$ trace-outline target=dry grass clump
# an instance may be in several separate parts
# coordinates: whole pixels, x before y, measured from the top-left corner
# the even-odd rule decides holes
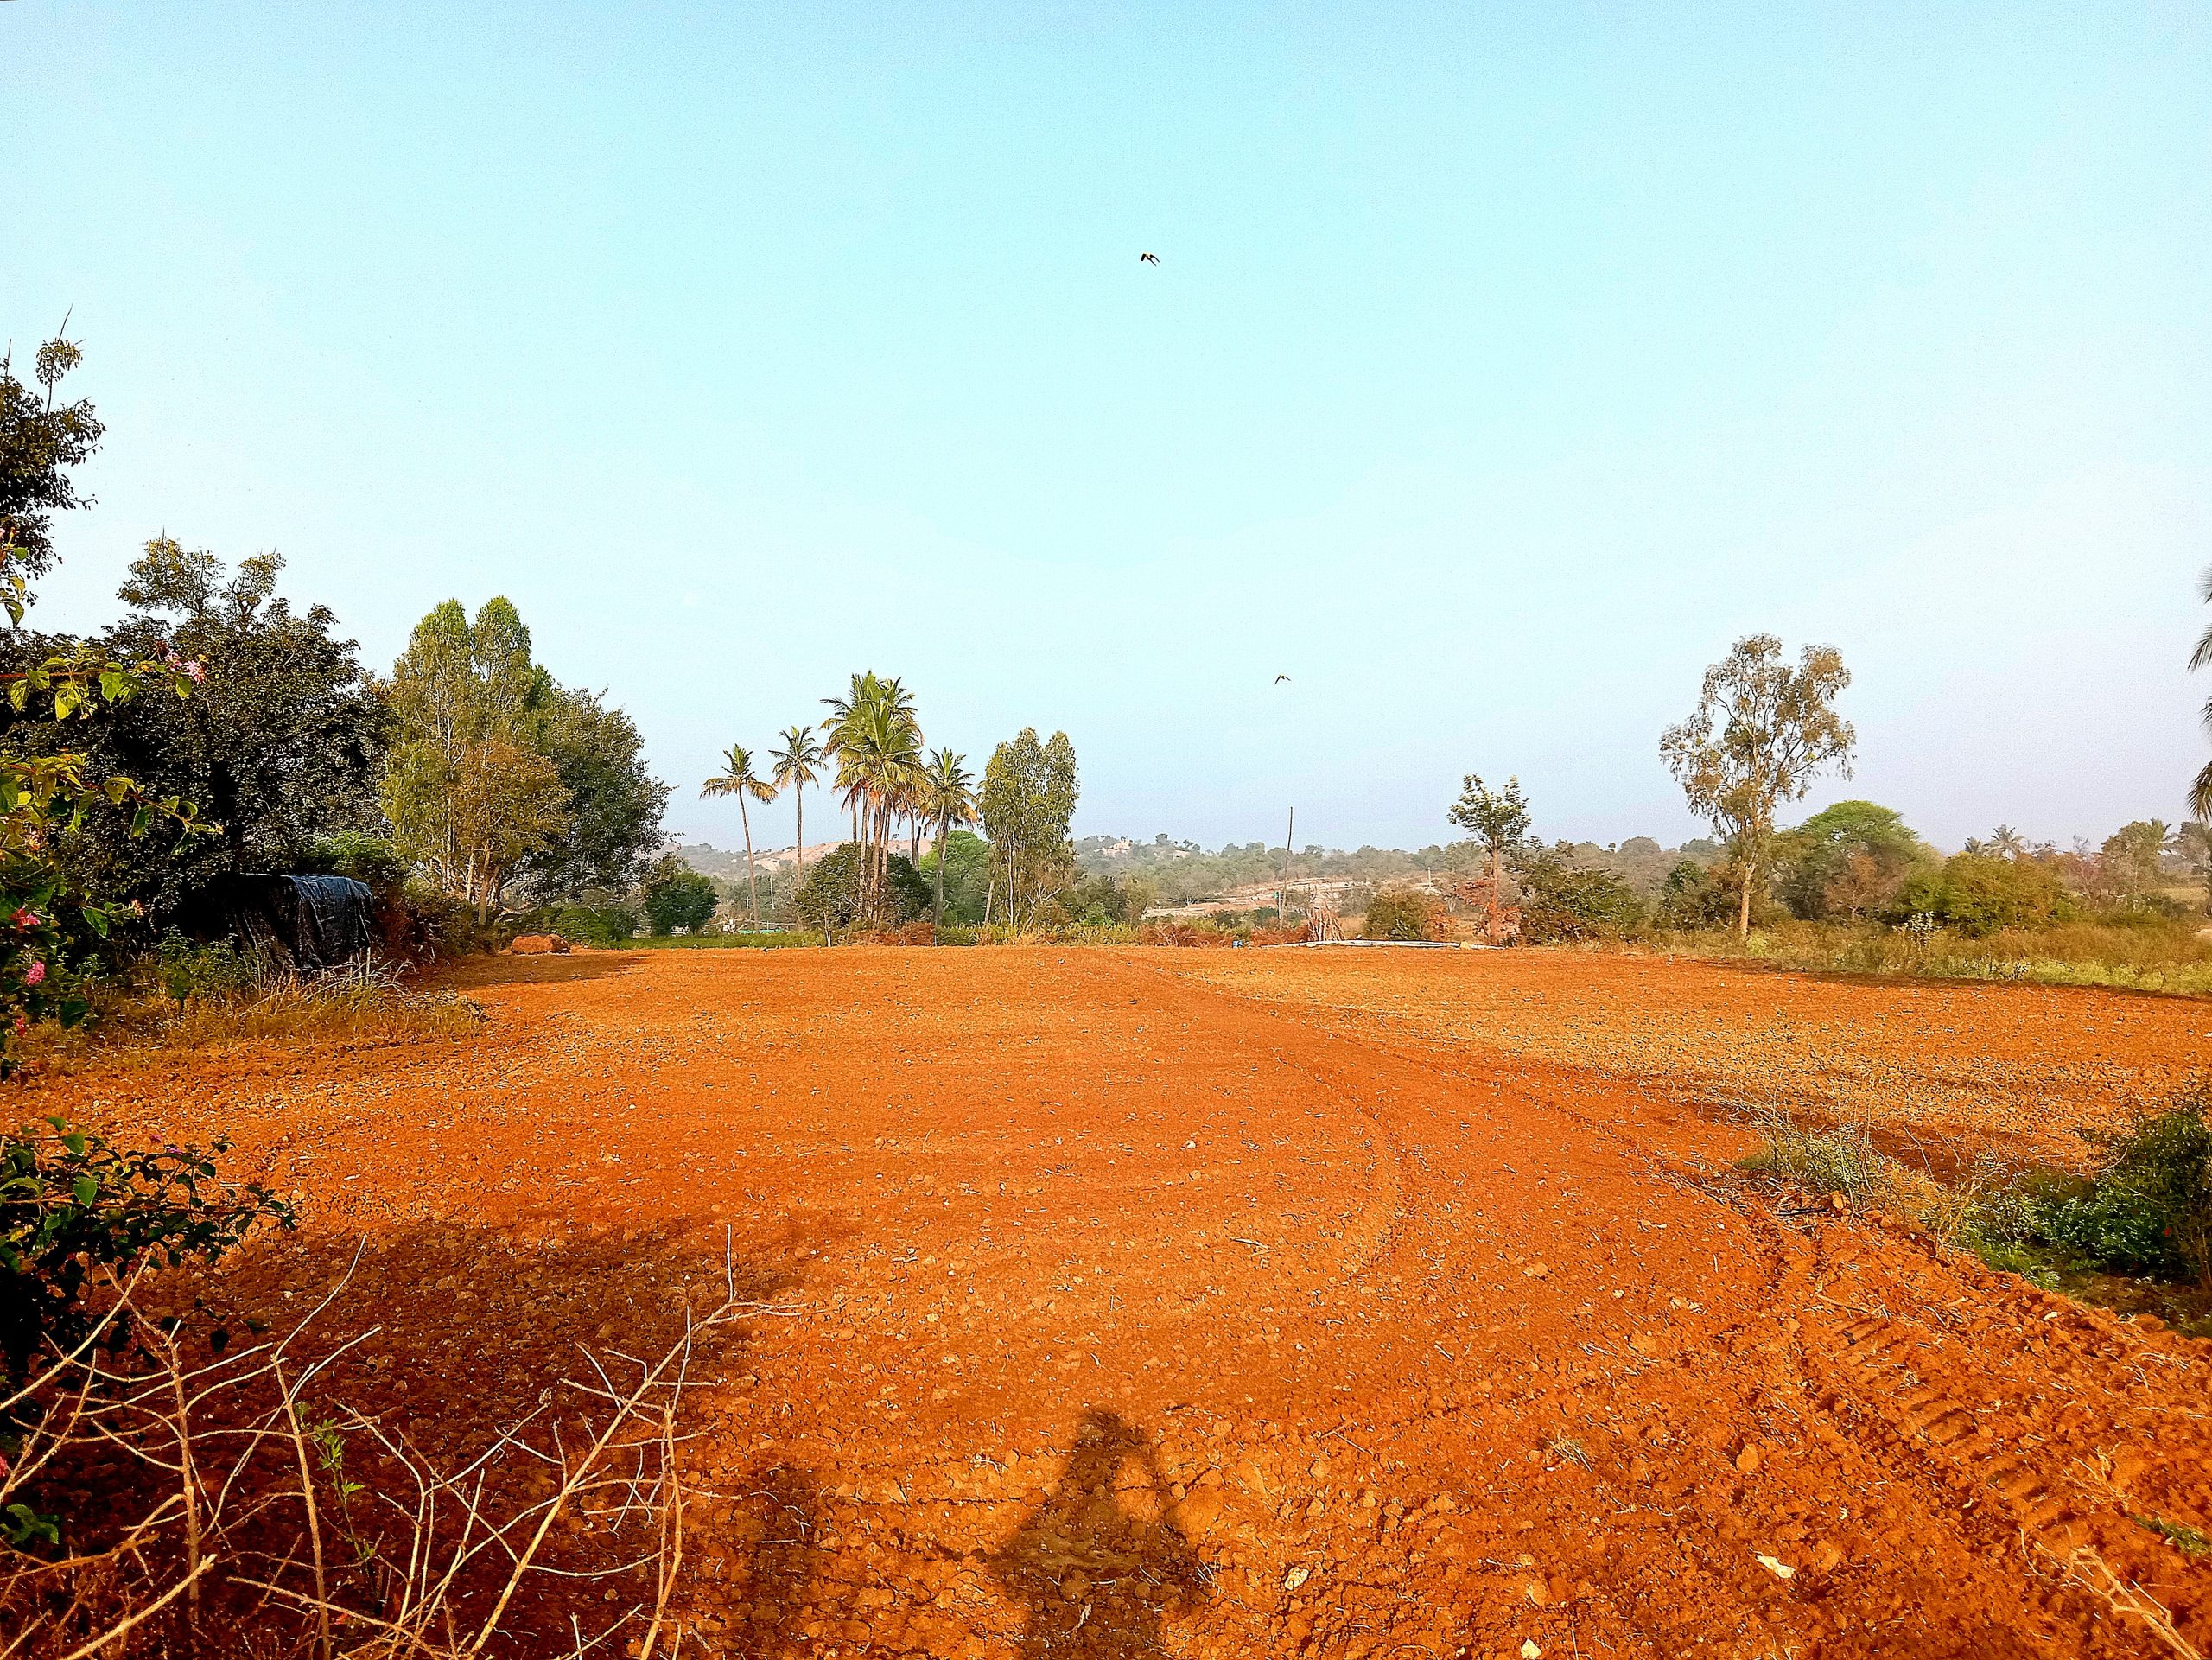
[[[356,1045],[467,1036],[481,1029],[487,1017],[481,1005],[448,989],[424,989],[411,984],[404,966],[373,956],[326,970],[308,972],[274,969],[223,950],[203,948],[188,963],[162,957],[95,990],[92,1019],[77,1028],[33,1027],[22,1042],[26,1059],[48,1066],[81,1061],[105,1051],[181,1047],[202,1050],[256,1041],[308,1046]]]
[[[86,1339],[54,1352],[0,1406],[17,1443],[0,1479],[0,1649],[11,1660],[78,1660],[123,1652],[238,1653],[343,1660],[452,1660],[523,1651],[566,1660],[599,1650],[647,1660],[676,1654],[688,1632],[676,1600],[690,1498],[680,1472],[681,1415],[704,1345],[747,1315],[791,1312],[741,1301],[731,1270],[721,1301],[655,1358],[586,1352],[580,1378],[552,1381],[535,1409],[455,1466],[432,1460],[397,1425],[327,1397],[329,1367],[371,1332],[314,1350],[312,1328],[343,1300],[344,1282],[284,1337],[233,1348],[142,1308],[143,1275],[106,1280],[107,1308]]]
[[[264,1040],[349,1042],[466,1035],[478,1030],[486,1019],[482,1006],[448,989],[418,990],[406,983],[399,970],[387,963],[372,958],[318,973],[271,975],[240,992],[214,996],[195,996],[162,1013],[157,1040],[193,1046]]]
[[[1947,1184],[1925,1169],[1916,1170],[1881,1150],[1865,1119],[1846,1118],[1824,1129],[1801,1125],[1785,1107],[1762,1110],[1756,1122],[1764,1146],[1743,1162],[1744,1167],[1782,1177],[1819,1196],[1840,1194],[1855,1208],[1891,1210],[1947,1240],[1960,1238],[1983,1196],[1987,1176],[1980,1166],[1962,1181]]]

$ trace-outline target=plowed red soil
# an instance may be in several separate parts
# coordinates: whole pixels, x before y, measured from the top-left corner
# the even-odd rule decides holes
[[[647,1349],[677,1326],[684,1289],[719,1281],[727,1230],[750,1282],[781,1308],[716,1361],[691,1462],[706,1487],[685,1610],[704,1652],[734,1655],[1463,1655],[2020,1656],[2177,1654],[2212,1644],[2212,1571],[2149,1524],[2212,1529],[2212,1346],[2055,1299],[1879,1219],[1821,1213],[1728,1166],[1750,1142],[1728,1113],[1764,1088],[1794,1100],[1874,1103],[1897,1126],[2037,1141],[2184,1072],[2212,1026],[2202,1002],[2043,988],[1892,987],[1612,957],[1511,953],[1045,950],[612,953],[486,964],[467,976],[494,1018],[483,1037],[315,1056],[237,1053],[55,1079],[46,1093],[118,1130],[235,1137],[230,1167],[301,1192],[308,1220],[232,1275],[238,1296],[305,1299],[368,1242],[346,1305],[385,1328],[331,1387],[461,1445],[574,1364],[578,1343]]]

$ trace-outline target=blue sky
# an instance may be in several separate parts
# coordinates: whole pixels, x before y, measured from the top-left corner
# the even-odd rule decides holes
[[[230,557],[278,548],[294,595],[328,601],[380,667],[435,601],[512,595],[559,678],[606,688],[639,720],[684,833],[734,843],[735,811],[694,798],[719,748],[806,719],[858,667],[906,677],[932,738],[982,757],[1022,724],[1069,731],[1083,763],[1082,830],[1274,840],[1295,801],[1302,843],[1437,840],[1463,771],[1521,776],[1547,835],[1692,834],[1656,741],[1737,635],[1834,642],[1854,671],[1859,774],[1813,796],[1872,795],[1948,845],[2001,819],[2057,838],[2180,808],[2206,747],[2184,657],[2206,616],[2193,584],[2212,552],[2212,32],[2200,5],[2052,7],[406,6],[13,3],[0,6],[0,59],[15,111],[0,187],[0,330],[28,343],[70,308],[109,437],[37,615],[45,626],[97,624],[135,547],[159,530]]]

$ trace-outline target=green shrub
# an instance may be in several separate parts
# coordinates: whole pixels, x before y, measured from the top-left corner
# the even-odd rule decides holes
[[[1369,905],[1362,936],[1367,939],[1411,942],[1437,940],[1447,937],[1447,923],[1443,906],[1433,896],[1416,890],[1398,890],[1379,894]]]
[[[1665,927],[1692,931],[1734,925],[1738,909],[1738,898],[1711,867],[1687,858],[1676,863],[1663,880],[1658,901],[1658,920]]]
[[[479,921],[474,908],[418,876],[410,876],[394,904],[378,908],[378,919],[389,946],[398,953],[420,959],[446,958],[478,954],[494,949],[497,943]]]
[[[810,930],[841,929],[861,921],[862,850],[857,843],[846,843],[811,866],[793,904],[800,919]],[[931,889],[906,855],[893,852],[887,855],[887,881],[883,914],[869,919],[881,925],[895,926],[927,914],[931,900]]]
[[[1643,898],[1617,875],[1606,870],[1577,867],[1562,850],[1529,849],[1516,861],[1515,875],[1522,892],[1521,935],[1526,943],[1539,944],[1594,939],[1620,939],[1638,931],[1648,918]]]
[[[1095,875],[1079,876],[1057,901],[1065,919],[1080,926],[1095,928],[1137,924],[1156,899],[1156,885],[1141,878],[1119,875]]]
[[[409,862],[389,840],[361,832],[349,831],[318,837],[304,863],[316,872],[348,877],[365,883],[380,903],[398,898],[404,891],[410,868]]]
[[[2065,890],[2054,875],[2031,861],[1962,853],[1946,861],[1940,872],[1920,872],[1905,883],[1895,904],[1898,915],[1926,914],[1972,938],[1986,938],[2007,929],[2039,928],[2066,919],[2069,907]]]
[[[2086,1179],[2039,1171],[1980,1193],[1967,1221],[1968,1243],[1999,1267],[2032,1258],[2034,1247],[2048,1248],[2083,1264],[2125,1274],[2199,1280],[2212,1276],[2212,1125],[2206,1122],[2212,1089],[2200,1084],[2158,1110],[2145,1112],[2122,1133],[2082,1132],[2097,1150],[2096,1167]]]
[[[2052,1207],[2043,1215],[2041,1230],[2049,1242],[2120,1271],[2203,1279],[2212,1269],[2212,1127],[2205,1118],[2212,1091],[2201,1085],[2160,1111],[2143,1116],[2125,1133],[2085,1133],[2100,1151],[2098,1169],[2086,1190]]]
[[[164,991],[181,1007],[194,996],[238,991],[251,986],[257,977],[253,963],[236,951],[228,940],[198,946],[172,928],[157,940],[153,956],[155,970]]]
[[[653,935],[670,935],[680,929],[694,932],[712,918],[721,899],[712,879],[691,868],[675,855],[665,855],[654,865],[643,887],[644,909]]]
[[[263,1222],[295,1226],[292,1208],[260,1183],[235,1186],[219,1181],[212,1154],[228,1151],[228,1142],[219,1139],[207,1154],[188,1147],[126,1152],[58,1118],[0,1135],[0,1364],[10,1383],[20,1383],[38,1354],[83,1342],[98,1323],[87,1291],[104,1270],[124,1277],[143,1265],[177,1266],[190,1257],[211,1262],[242,1242]]]
[[[635,938],[645,925],[645,911],[637,904],[627,900],[612,899],[548,906],[525,914],[515,923],[517,932],[554,932],[575,943],[610,947],[622,944]]]

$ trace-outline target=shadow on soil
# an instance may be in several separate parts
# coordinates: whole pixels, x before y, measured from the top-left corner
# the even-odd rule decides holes
[[[1093,1406],[1082,1415],[1064,1478],[1033,1504],[1014,1537],[987,1560],[1009,1599],[1026,1610],[1021,1650],[1026,1655],[1136,1656],[1163,1652],[1166,1619],[1193,1610],[1210,1593],[1205,1569],[1189,1542],[1167,1513],[1175,1501],[1147,1439],[1112,1409]]]
[[[939,1560],[983,1570],[1020,1620],[1018,1631],[1000,1632],[997,1620],[977,1621],[976,1634],[1015,1636],[1022,1656],[1125,1660],[1167,1652],[1166,1621],[1191,1612],[1211,1594],[1205,1568],[1167,1512],[1175,1500],[1146,1437],[1110,1408],[1091,1407],[1083,1413],[1062,1479],[1031,1504],[1007,1542],[981,1557],[944,1555]],[[841,1539],[812,1471],[777,1464],[747,1477],[722,1540],[729,1556],[710,1574],[728,1582],[729,1610],[744,1634],[736,1652],[785,1660],[886,1643],[902,1652],[914,1641],[880,1630],[881,1600],[868,1594],[881,1582],[911,1593],[894,1561],[874,1563],[857,1579],[838,1562]]]
[[[591,1388],[627,1385],[683,1339],[687,1327],[726,1300],[768,1304],[791,1277],[781,1263],[728,1257],[722,1227],[706,1220],[626,1233],[609,1230],[555,1240],[454,1222],[410,1224],[367,1236],[265,1234],[216,1272],[165,1275],[143,1301],[149,1317],[175,1320],[184,1361],[204,1370],[289,1332],[295,1374],[311,1379],[302,1399],[308,1423],[334,1426],[325,1451],[359,1487],[346,1515],[378,1517],[377,1531],[388,1535],[415,1498],[410,1478],[349,1415],[356,1412],[438,1472],[474,1469],[468,1484],[491,1517],[509,1515],[551,1491],[542,1460],[512,1449],[485,1458],[504,1431],[539,1413],[530,1439],[542,1449],[576,1440],[608,1412]],[[91,1440],[56,1463],[31,1499],[60,1518],[69,1549],[99,1550],[160,1497],[159,1477]],[[501,1625],[511,1652],[564,1652],[573,1619],[600,1631],[652,1595],[651,1577],[626,1572],[609,1579],[533,1578]],[[303,1512],[281,1441],[226,1473],[247,1516],[232,1543],[255,1560],[297,1563]],[[598,1572],[651,1549],[650,1530],[585,1517],[550,1542],[549,1567]],[[289,1651],[302,1635],[281,1608],[217,1576],[201,1616],[251,1633],[255,1651]],[[687,1371],[705,1397],[691,1415],[704,1424],[718,1415],[716,1384],[739,1372],[752,1338],[742,1320],[695,1335]],[[208,1446],[227,1460],[239,1428],[269,1408],[264,1386],[234,1396],[209,1388],[194,1413]],[[461,1582],[464,1603],[499,1574],[489,1556]],[[165,1635],[192,1644],[158,1619],[145,1627],[158,1650]],[[350,1606],[382,1593],[352,1586]],[[607,1515],[606,1494],[596,1493],[587,1508]]]

